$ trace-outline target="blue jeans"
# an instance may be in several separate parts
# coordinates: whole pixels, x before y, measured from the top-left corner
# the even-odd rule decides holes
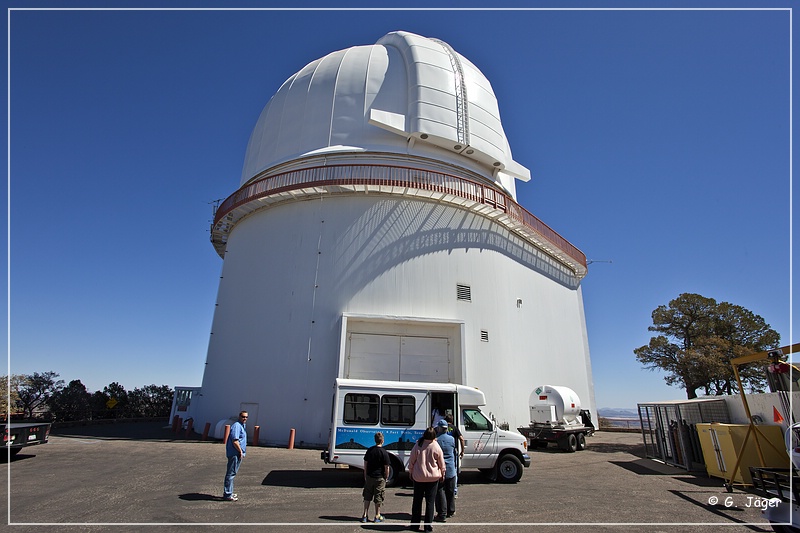
[[[233,493],[234,483],[234,479],[239,469],[242,459],[237,455],[228,458],[227,468],[224,483],[223,497],[230,497]]]
[[[451,516],[451,515],[455,514],[455,504],[454,495],[456,483],[456,476],[450,478],[446,478],[443,482],[439,482],[438,490],[436,498],[436,512],[439,517]]]

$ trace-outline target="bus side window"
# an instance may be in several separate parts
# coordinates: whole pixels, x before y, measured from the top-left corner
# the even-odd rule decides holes
[[[415,424],[415,404],[413,396],[384,395],[381,400],[381,421],[382,425],[393,425],[410,426]]]
[[[378,395],[368,394],[359,394],[349,393],[345,395],[344,406],[343,421],[348,424],[358,424],[377,425],[378,421]]]

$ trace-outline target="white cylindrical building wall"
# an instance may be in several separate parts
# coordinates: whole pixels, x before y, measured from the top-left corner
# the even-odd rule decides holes
[[[294,427],[298,444],[321,445],[327,442],[333,381],[338,376],[343,315],[441,320],[464,323],[463,369],[454,379],[485,391],[489,410],[512,427],[528,424],[527,398],[536,383],[568,383],[587,402],[592,402],[580,290],[548,274],[553,262],[519,237],[486,218],[455,207],[417,199],[354,195],[317,198],[284,204],[257,212],[241,221],[231,233],[225,257],[203,386],[202,413],[211,421],[236,413],[243,403],[259,403],[258,418],[249,424],[262,426],[261,438],[280,443]],[[469,286],[472,301],[457,300],[457,285]]]

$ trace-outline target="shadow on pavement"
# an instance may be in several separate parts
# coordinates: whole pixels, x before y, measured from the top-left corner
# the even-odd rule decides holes
[[[12,463],[29,459],[35,458],[37,454],[30,453],[20,452],[16,454],[18,455],[12,457],[11,460]],[[0,455],[0,463],[8,463],[8,456],[5,452]]]
[[[299,470],[273,470],[262,480],[262,485],[299,488],[359,488],[363,486],[363,474],[359,471],[355,472],[347,470],[325,469],[319,471]]]
[[[128,440],[150,440],[166,442],[177,442],[181,441],[214,443],[216,439],[209,439],[201,442],[201,435],[191,431],[187,438],[185,429],[176,433],[172,431],[168,421],[164,420],[140,422],[122,421],[107,421],[95,424],[76,425],[65,427],[56,427],[51,430],[51,435],[64,438],[113,440],[117,439]]]
[[[289,487],[296,488],[363,488],[363,473],[359,470],[337,469],[326,468],[321,470],[273,470],[266,475],[261,484],[267,486]],[[459,473],[459,485],[468,485],[487,484],[491,483],[484,475],[477,471],[465,471]],[[412,496],[412,483],[405,472],[394,487],[387,487],[387,492],[396,492],[396,496]]]
[[[685,483],[699,487],[710,488],[718,488],[722,489],[724,486],[724,481],[721,479],[703,475],[694,476],[688,475],[682,476],[675,476],[674,479],[681,481]]]
[[[609,463],[623,468],[638,475],[657,475],[674,476],[682,474],[686,474],[686,470],[681,469],[664,465],[655,461],[646,459],[639,459],[631,461],[609,461]]]
[[[703,492],[699,499],[691,495],[681,491],[669,490],[670,493],[683,500],[718,516],[727,519],[734,523],[739,524],[753,531],[763,532],[771,530],[747,523],[747,519],[743,519],[730,515],[733,513],[742,513],[744,509],[735,506],[727,507],[723,504],[710,505],[706,497],[708,492]]]
[[[400,512],[401,513],[382,513],[387,519],[391,520],[406,521],[410,522],[411,518],[411,512],[404,513]]]
[[[360,518],[352,515],[348,516],[338,515],[323,515],[318,517],[321,519],[326,520],[340,522],[360,522]]]
[[[458,475],[458,485],[466,485],[493,484],[487,476],[477,470],[471,469],[463,469]],[[410,484],[408,488],[412,488]]]
[[[682,469],[665,465],[653,460],[645,459],[630,461],[609,461],[609,463],[625,469],[638,475],[659,476],[668,476],[678,481],[700,488],[722,488],[724,483],[721,479],[710,477],[699,471],[695,474]]]
[[[360,522],[360,516],[324,515],[319,516],[319,519],[334,522],[347,522],[360,523],[362,527],[364,529],[384,531],[405,531],[409,528],[405,522],[410,521],[410,513],[382,513],[387,520],[394,521],[402,521],[403,523],[384,522],[376,525],[372,521],[365,523]]]
[[[645,458],[645,450],[643,444],[608,443],[595,443],[587,440],[587,450],[597,453],[627,453]],[[539,453],[556,454],[569,453],[562,450],[552,443],[546,447],[529,447],[529,454]]]
[[[594,443],[588,440],[587,445],[587,450],[598,453],[627,453],[645,458],[645,449],[643,443],[632,444],[618,443]]]
[[[186,501],[224,501],[222,497],[213,495],[197,493],[188,493],[179,495],[179,499]]]

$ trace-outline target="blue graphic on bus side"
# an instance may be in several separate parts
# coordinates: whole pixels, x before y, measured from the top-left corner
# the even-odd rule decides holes
[[[365,450],[375,444],[374,436],[379,430],[384,436],[384,442],[383,447],[388,450],[400,451],[403,450],[407,451],[412,449],[417,440],[421,438],[424,430],[420,429],[401,429],[379,428],[347,427],[338,427],[336,433],[335,448],[339,449],[360,450]]]

